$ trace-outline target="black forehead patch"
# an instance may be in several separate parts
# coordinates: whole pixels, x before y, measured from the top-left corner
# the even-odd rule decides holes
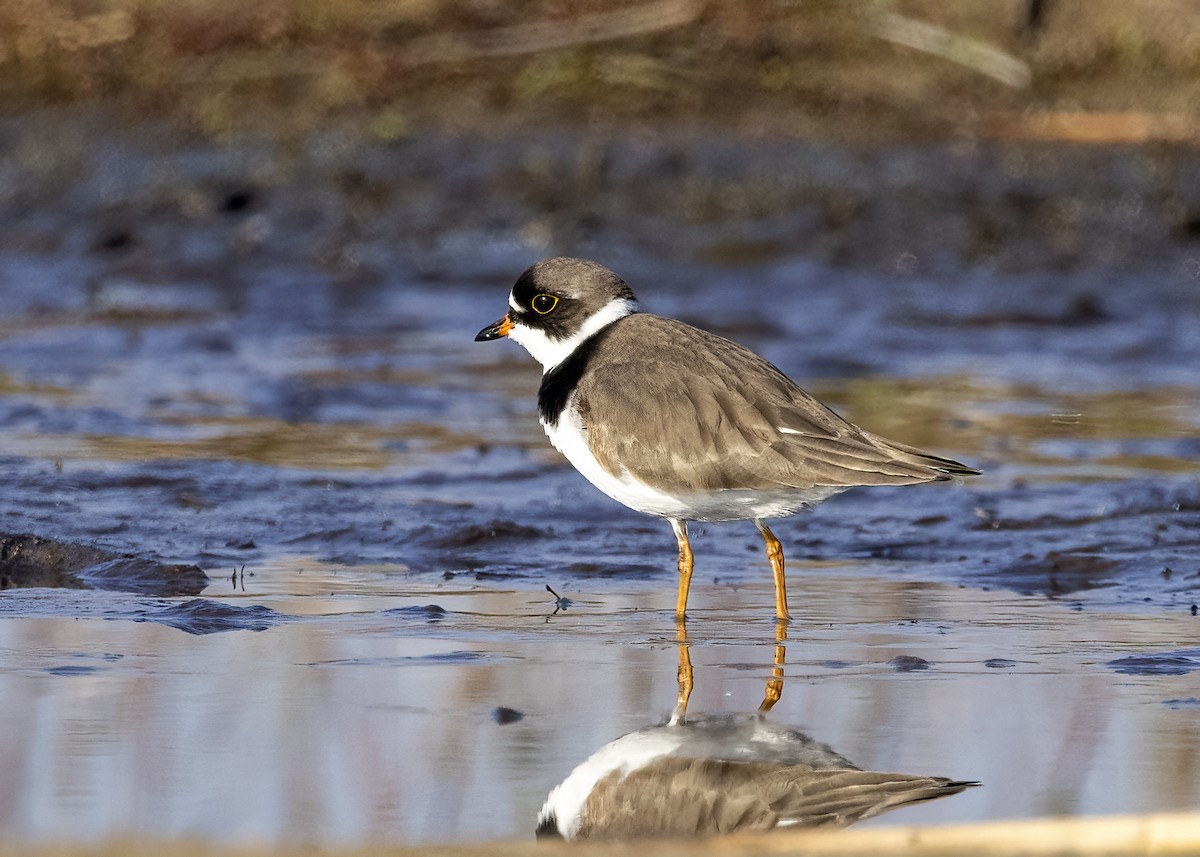
[[[535,277],[530,271],[526,271],[513,286],[512,293],[513,298],[518,305],[523,308],[529,308],[534,297],[538,294],[544,293],[564,297],[561,293],[548,290],[536,284]]]
[[[580,327],[586,315],[586,309],[577,301],[565,295],[562,291],[549,289],[540,284],[533,268],[523,274],[514,285],[512,292],[512,299],[519,309],[509,309],[509,315],[515,322],[544,332],[550,339],[558,341],[564,340]],[[537,294],[549,294],[559,298],[559,303],[551,313],[543,315],[532,310],[532,301]]]

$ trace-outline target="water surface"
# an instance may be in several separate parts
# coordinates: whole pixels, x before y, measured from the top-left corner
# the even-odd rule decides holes
[[[983,781],[984,787],[884,818],[907,823],[1194,808],[1200,798],[1197,602],[1200,598],[1200,289],[1179,258],[1117,270],[828,266],[781,252],[739,254],[736,265],[680,243],[671,254],[653,246],[655,212],[574,242],[530,224],[441,223],[399,245],[317,192],[309,209],[266,180],[247,207],[221,206],[232,184],[263,173],[222,156],[179,155],[168,183],[115,153],[121,181],[83,179],[55,216],[16,218],[0,247],[5,313],[0,322],[0,528],[203,568],[213,580],[197,599],[106,589],[8,588],[0,600],[0,837],[25,842],[131,835],[324,843],[459,841],[530,836],[545,794],[598,746],[667,716],[675,702],[674,545],[667,525],[620,508],[591,488],[550,449],[535,420],[536,365],[512,343],[473,344],[473,334],[503,311],[510,282],[535,258],[562,250],[597,256],[625,275],[648,309],[702,324],[759,350],[848,417],[882,434],[981,466],[986,476],[959,484],[849,492],[775,527],[789,557],[794,621],[786,639],[783,695],[770,718],[802,729],[863,767]],[[769,570],[750,524],[694,527],[697,568],[689,624],[696,713],[754,711],[777,664]]]

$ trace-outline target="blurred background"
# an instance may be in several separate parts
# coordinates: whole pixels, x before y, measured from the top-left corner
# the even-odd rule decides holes
[[[1196,8],[1190,0],[970,0],[950,5],[912,0],[713,3],[683,0],[644,3],[361,0],[243,4],[214,0],[174,3],[95,0],[91,3],[3,3],[4,110],[11,114],[53,106],[91,104],[110,108],[125,121],[163,118],[214,136],[259,131],[290,139],[336,123],[358,123],[366,138],[395,139],[429,128],[513,132],[558,123],[692,123],[743,136],[813,137],[870,141],[1029,136],[1138,142],[1186,140],[1195,130]]]
[[[849,492],[775,527],[788,555],[796,620],[777,664],[769,569],[750,525],[698,527],[690,630],[698,713],[753,711],[775,669],[786,677],[774,722],[801,727],[864,767],[983,780],[986,786],[885,819],[912,823],[1194,808],[1200,799],[1196,607],[1200,592],[1200,12],[1197,0],[658,0],[618,2],[382,0],[0,0],[0,536],[36,535],[50,565],[23,567],[5,540],[0,566],[0,842],[99,841],[112,836],[336,844],[528,839],[545,793],[604,742],[658,720],[675,703],[674,544],[668,527],[601,497],[550,448],[536,420],[537,365],[513,343],[473,343],[527,265],[555,253],[593,257],[625,277],[648,310],[681,318],[750,345],[847,417],[879,433],[980,466],[986,475],[955,485]],[[163,575],[161,563],[199,566],[190,589]]]
[[[27,211],[36,201],[94,219],[92,243],[116,255],[153,241],[133,218],[151,209],[168,219],[221,211],[239,222],[236,250],[283,242],[265,227],[297,236],[317,216],[335,219],[288,251],[299,262],[324,264],[350,279],[382,276],[396,261],[375,258],[384,242],[415,263],[449,230],[474,227],[542,254],[638,242],[654,253],[737,265],[795,255],[835,264],[894,267],[902,274],[956,267],[1054,268],[1132,263],[1195,250],[1200,216],[1193,145],[1197,139],[1200,9],[1192,0],[979,0],[948,4],[902,0],[598,3],[396,0],[321,2],[0,2],[0,108],[7,117],[0,202],[8,216],[7,241],[50,241],[63,228]],[[274,209],[274,192],[300,187],[307,218]],[[170,157],[202,142],[209,152],[205,166]],[[242,152],[236,163],[215,166],[223,145]]]

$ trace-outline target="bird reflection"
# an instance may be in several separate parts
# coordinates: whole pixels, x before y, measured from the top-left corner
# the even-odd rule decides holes
[[[774,665],[757,713],[687,718],[687,708],[694,676],[685,630],[679,630],[678,696],[675,710],[668,722],[629,733],[600,748],[551,792],[538,817],[537,837],[617,839],[641,837],[688,837],[792,827],[844,826],[905,805],[954,794],[978,783],[934,777],[864,771],[824,744],[798,731],[769,723],[765,715],[779,699],[783,688],[786,631],[782,623],[777,630]]]

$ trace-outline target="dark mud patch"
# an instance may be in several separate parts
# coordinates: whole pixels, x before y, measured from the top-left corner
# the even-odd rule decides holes
[[[1130,656],[1109,661],[1106,665],[1119,674],[1143,676],[1171,676],[1184,675],[1200,669],[1200,648],[1159,654]]]
[[[897,672],[909,672],[927,670],[931,668],[932,664],[925,659],[915,656],[902,655],[891,658],[886,664]]]
[[[1051,596],[1057,596],[1115,585],[1124,568],[1124,563],[1085,552],[1051,550],[1041,557],[1028,556],[992,575],[993,579],[1005,587],[1026,595],[1041,594]]]
[[[984,667],[991,669],[1007,669],[1017,667],[1017,662],[1013,660],[1005,658],[991,658],[984,662]]]
[[[36,588],[94,589],[160,596],[197,595],[211,582],[204,571],[195,565],[170,564],[128,554],[120,554],[86,545],[63,542],[32,535],[0,535],[0,590],[14,588]]]
[[[487,656],[483,653],[474,651],[463,650],[402,658],[403,663],[448,663],[453,664],[470,662],[480,660]]]
[[[384,609],[381,616],[407,619],[422,620],[429,623],[442,622],[450,612],[436,604],[427,604],[429,605],[412,606]]]
[[[314,662],[307,665],[312,666],[375,666],[390,667],[416,665],[452,665],[470,663],[487,659],[487,655],[481,652],[466,650],[452,651],[410,656],[390,656],[347,658]]]
[[[153,622],[173,627],[190,634],[201,635],[241,630],[264,631],[291,619],[289,617],[261,605],[241,607],[206,599],[195,599],[157,610],[148,610],[125,618],[138,622]]]
[[[349,539],[359,540],[359,536],[355,529],[350,526],[331,529],[325,529],[307,532],[285,539],[283,543],[290,546],[295,545],[317,544],[326,545]]]
[[[504,519],[494,519],[484,524],[468,524],[454,529],[447,533],[427,532],[424,539],[428,545],[435,548],[454,549],[470,547],[487,546],[499,541],[524,541],[542,538],[548,534],[536,528]]]
[[[135,556],[121,556],[78,571],[78,578],[87,586],[97,589],[109,589],[145,595],[165,596],[196,595],[203,591],[210,581],[204,571],[195,565],[167,564]]]
[[[664,564],[660,566],[638,563],[617,563],[575,562],[568,564],[565,568],[568,573],[603,578],[618,578],[622,579],[661,576],[666,576],[674,573],[674,569],[668,567],[665,560],[666,552],[664,550]]]
[[[500,725],[507,725],[518,722],[525,717],[524,713],[518,710],[505,706],[499,706],[492,711],[491,716],[494,721]]]
[[[459,564],[465,567],[466,571],[446,571],[441,574],[442,579],[448,581],[465,577],[481,582],[491,582],[517,580],[529,576],[518,572],[502,571],[474,570],[480,567],[489,564],[482,560],[468,558],[460,561]]]
[[[62,676],[68,676],[89,675],[100,671],[103,668],[91,665],[64,665],[54,667],[46,668],[44,672],[51,675]]]
[[[754,672],[762,669],[763,665],[759,663],[751,662],[726,662],[719,665],[722,669],[745,672]]]

